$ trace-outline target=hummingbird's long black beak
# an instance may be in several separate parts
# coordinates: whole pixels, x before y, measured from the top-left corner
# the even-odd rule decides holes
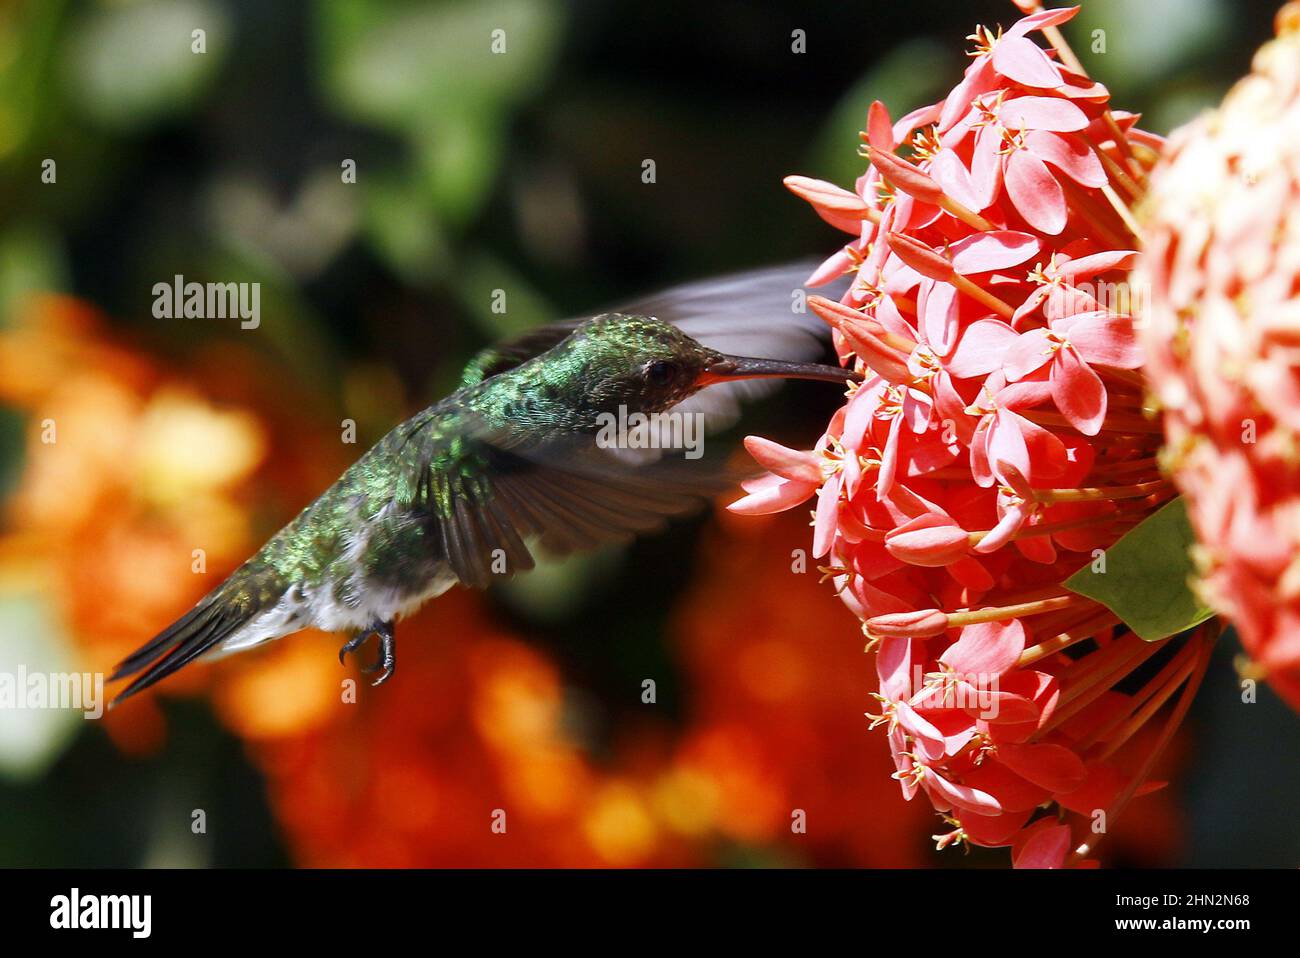
[[[705,367],[698,382],[701,387],[736,380],[764,378],[793,378],[842,383],[849,381],[860,382],[863,377],[857,372],[837,366],[742,357],[725,356]]]

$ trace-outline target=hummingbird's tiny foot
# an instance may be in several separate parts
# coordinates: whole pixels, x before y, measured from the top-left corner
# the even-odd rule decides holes
[[[357,634],[341,647],[339,653],[339,659],[340,663],[346,665],[346,656],[356,651],[367,642],[373,633],[370,629]]]
[[[380,659],[373,668],[366,670],[371,671],[382,670],[380,675],[372,682],[372,686],[378,686],[389,680],[395,669],[395,640],[392,623],[385,623],[375,629],[374,634],[380,639]]]
[[[382,673],[371,683],[375,686],[382,684],[391,676],[395,668],[395,642],[393,624],[381,622],[357,634],[341,647],[338,657],[341,663],[346,664],[346,656],[358,650],[374,635],[379,641],[378,657],[373,664],[361,666],[361,672],[368,674],[378,672]]]

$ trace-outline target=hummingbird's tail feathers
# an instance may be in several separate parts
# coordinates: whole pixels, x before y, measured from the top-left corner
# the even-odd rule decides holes
[[[145,644],[118,663],[108,681],[115,681],[136,674],[180,642],[182,636],[197,628],[201,628],[217,612],[217,607],[205,599]]]
[[[266,606],[274,585],[262,574],[246,565],[206,596],[192,609],[118,664],[109,678],[109,682],[133,676],[138,676],[111,701],[110,707],[151,686],[213,649],[236,633]]]
[[[248,617],[237,609],[215,601],[206,606],[198,606],[122,662],[110,677],[111,681],[139,674],[136,678],[112,700],[112,706],[153,685],[213,648],[246,623]]]

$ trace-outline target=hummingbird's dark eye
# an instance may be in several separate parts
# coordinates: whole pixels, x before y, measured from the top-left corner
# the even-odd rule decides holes
[[[654,386],[662,387],[670,384],[675,377],[676,367],[670,362],[662,360],[653,360],[645,368],[645,376],[648,383]]]

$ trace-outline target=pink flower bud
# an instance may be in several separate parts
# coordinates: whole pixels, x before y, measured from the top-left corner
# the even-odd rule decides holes
[[[965,555],[970,547],[970,535],[947,516],[927,514],[910,521],[890,531],[885,538],[885,545],[890,554],[911,565],[931,567],[945,566]]]
[[[947,615],[939,609],[925,609],[899,613],[886,614],[873,617],[866,621],[866,626],[871,633],[882,636],[923,638],[941,634],[947,627]]]

